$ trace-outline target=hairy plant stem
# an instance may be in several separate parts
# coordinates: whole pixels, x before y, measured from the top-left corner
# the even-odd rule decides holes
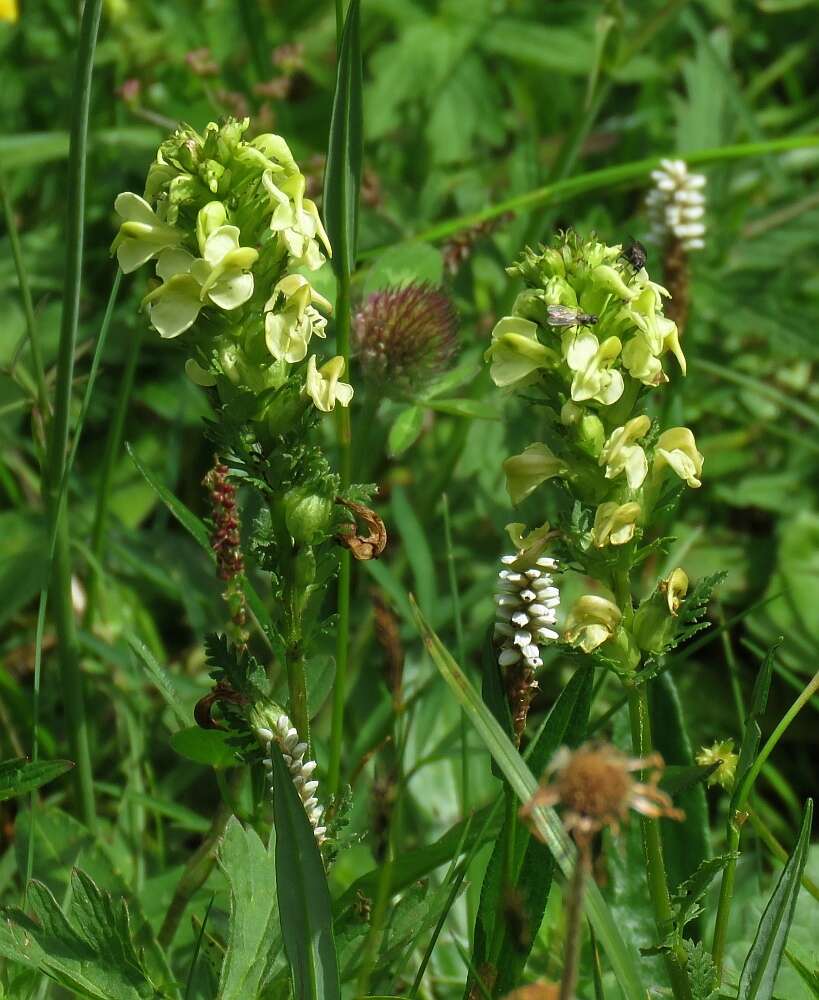
[[[665,868],[659,820],[641,815],[641,826],[648,887],[660,941],[665,942],[672,929],[672,912]],[[649,756],[653,752],[646,684],[633,686],[629,693],[629,711],[632,735],[632,742],[635,755],[641,757]],[[680,942],[675,941],[665,957],[674,997],[678,1000],[691,1000],[691,992],[685,968],[686,956]]]
[[[344,549],[340,555],[337,600],[338,616],[336,638],[336,672],[333,693],[333,703],[328,770],[328,793],[335,796],[339,787],[349,653],[351,572],[352,567],[350,550]],[[337,352],[345,358],[345,369],[349,374],[350,358],[350,273],[343,268],[338,279],[338,292],[336,302],[336,328]],[[350,485],[352,470],[352,438],[349,408],[337,407],[336,412],[341,488],[342,492]]]
[[[200,845],[190,857],[181,876],[157,937],[158,944],[167,949],[173,941],[184,913],[192,897],[207,880],[216,863],[219,844],[228,822],[233,813],[232,798],[243,778],[243,769],[237,768],[232,775],[228,786],[231,794],[221,798],[208,831]]]
[[[67,455],[70,409],[82,279],[87,144],[93,62],[103,0],[89,0],[82,9],[73,97],[66,197],[67,202],[66,259],[54,410],[44,481],[48,492],[48,508],[55,544],[52,583],[55,593],[54,605],[63,698],[65,702],[71,751],[76,765],[74,771],[79,809],[84,822],[92,831],[96,829],[96,812],[82,681],[71,594],[70,538],[67,505],[60,495]]]
[[[748,817],[748,801],[756,779],[769,756],[797,714],[810,700],[819,687],[819,672],[817,672],[790,707],[772,733],[748,770],[740,780],[731,802],[726,833],[726,853],[738,855],[742,829]],[[712,956],[720,976],[724,961],[729,919],[733,898],[737,864],[737,857],[732,857],[723,871],[714,929]]]
[[[578,848],[572,878],[569,884],[566,911],[566,926],[564,950],[564,962],[560,985],[559,1000],[574,1000],[579,968],[579,963],[582,935],[583,900],[586,879],[591,867],[590,849],[587,841],[583,840],[577,843]]]

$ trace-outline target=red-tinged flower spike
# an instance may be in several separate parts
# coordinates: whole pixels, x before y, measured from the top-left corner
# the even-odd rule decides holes
[[[224,595],[231,617],[231,634],[237,645],[243,646],[247,643],[246,612],[242,582],[245,567],[241,546],[240,526],[235,487],[228,479],[230,469],[217,459],[214,466],[205,477],[204,484],[208,489],[211,508],[211,525],[210,542],[216,558],[218,576],[227,584]]]
[[[451,299],[443,290],[428,283],[418,283],[372,293],[364,302],[355,316],[354,333],[358,359],[365,379],[385,396],[403,398],[416,395],[448,367],[456,354],[458,317]]]

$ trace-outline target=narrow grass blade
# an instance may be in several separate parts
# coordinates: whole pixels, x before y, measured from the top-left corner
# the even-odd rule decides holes
[[[130,444],[126,442],[126,449],[132,461],[140,473],[176,519],[189,533],[205,551],[211,552],[211,547],[206,526],[203,521],[195,515],[163,484],[151,473],[138,457]]]
[[[334,939],[331,900],[321,856],[309,821],[278,747],[273,743],[271,750],[273,765],[273,786],[276,833],[276,858],[277,891],[282,935],[292,974],[296,1000],[341,1000],[338,963]]]
[[[813,800],[808,800],[805,806],[800,835],[794,851],[785,867],[760,919],[755,938],[744,964],[740,978],[737,1000],[769,1000],[773,995],[774,986],[792,921],[809,848],[813,810]]]
[[[428,624],[415,604],[416,622],[426,647],[442,675],[465,710],[471,722],[521,802],[528,802],[537,787],[537,782],[525,762],[484,704],[478,693]],[[587,889],[586,906],[589,919],[616,975],[622,991],[627,1000],[643,1000],[645,994],[637,967],[621,936],[610,911],[596,886],[592,882]],[[573,871],[575,850],[553,809],[539,808],[533,811],[532,818],[537,831],[552,852],[565,877],[570,877]]]
[[[358,220],[358,199],[361,175],[363,142],[362,64],[360,41],[360,0],[350,0],[340,41],[335,94],[333,103],[325,178],[323,208],[325,224],[333,251],[333,264],[337,275],[349,276],[355,266]]]

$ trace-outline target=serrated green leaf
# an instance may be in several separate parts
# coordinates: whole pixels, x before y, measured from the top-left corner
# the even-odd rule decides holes
[[[773,996],[774,986],[792,921],[809,847],[814,803],[809,799],[805,805],[799,838],[792,854],[782,873],[761,917],[753,943],[746,958],[740,977],[737,1000],[769,1000]]]
[[[296,1000],[340,1000],[339,968],[333,933],[332,904],[321,855],[311,826],[278,747],[272,743],[274,810],[276,833],[275,853],[278,902],[282,936],[293,979]]]
[[[4,801],[27,793],[48,783],[72,768],[74,764],[70,761],[60,760],[29,762],[24,758],[18,758],[0,763],[0,801]]]
[[[729,861],[736,858],[739,854],[733,853],[706,859],[701,862],[694,873],[676,887],[671,896],[671,901],[675,911],[674,922],[680,932],[688,921],[693,918],[699,903],[716,875],[727,865]]]
[[[340,42],[336,83],[331,119],[324,187],[323,211],[325,224],[333,251],[333,267],[337,275],[349,275],[355,267],[358,223],[358,207],[363,151],[362,62],[360,42],[360,0],[350,0]]]
[[[228,935],[218,994],[220,1000],[255,1000],[263,986],[282,964],[281,958],[281,935],[277,900],[276,869],[274,856],[275,832],[271,833],[270,844],[265,848],[256,832],[245,827],[233,816],[228,824],[219,851],[219,864],[230,884],[231,898]]]

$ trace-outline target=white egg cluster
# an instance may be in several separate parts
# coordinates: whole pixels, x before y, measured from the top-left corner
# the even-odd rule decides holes
[[[293,783],[299,794],[319,846],[325,839],[326,827],[318,825],[323,811],[315,794],[319,783],[312,776],[317,766],[316,761],[303,759],[309,746],[305,743],[300,742],[297,731],[286,714],[282,714],[277,717],[274,730],[260,726],[255,729],[256,735],[264,747],[267,755],[263,762],[268,773],[272,770],[271,745],[274,740],[282,753],[284,761],[290,772]]]
[[[560,603],[560,594],[549,571],[557,567],[557,560],[544,556],[538,557],[530,568],[522,569],[514,568],[519,556],[510,555],[502,557],[503,568],[499,571],[499,583],[495,596],[496,608],[495,637],[502,641],[498,660],[500,667],[506,668],[523,661],[531,670],[541,667],[540,644],[559,638],[559,633],[555,630],[556,610]]]
[[[707,181],[704,175],[690,172],[684,160],[662,159],[659,169],[652,171],[651,175],[654,185],[645,200],[651,223],[651,236],[654,241],[663,243],[669,236],[679,240],[684,250],[692,251],[704,248],[705,225],[703,220],[705,211],[705,198],[703,190]]]

